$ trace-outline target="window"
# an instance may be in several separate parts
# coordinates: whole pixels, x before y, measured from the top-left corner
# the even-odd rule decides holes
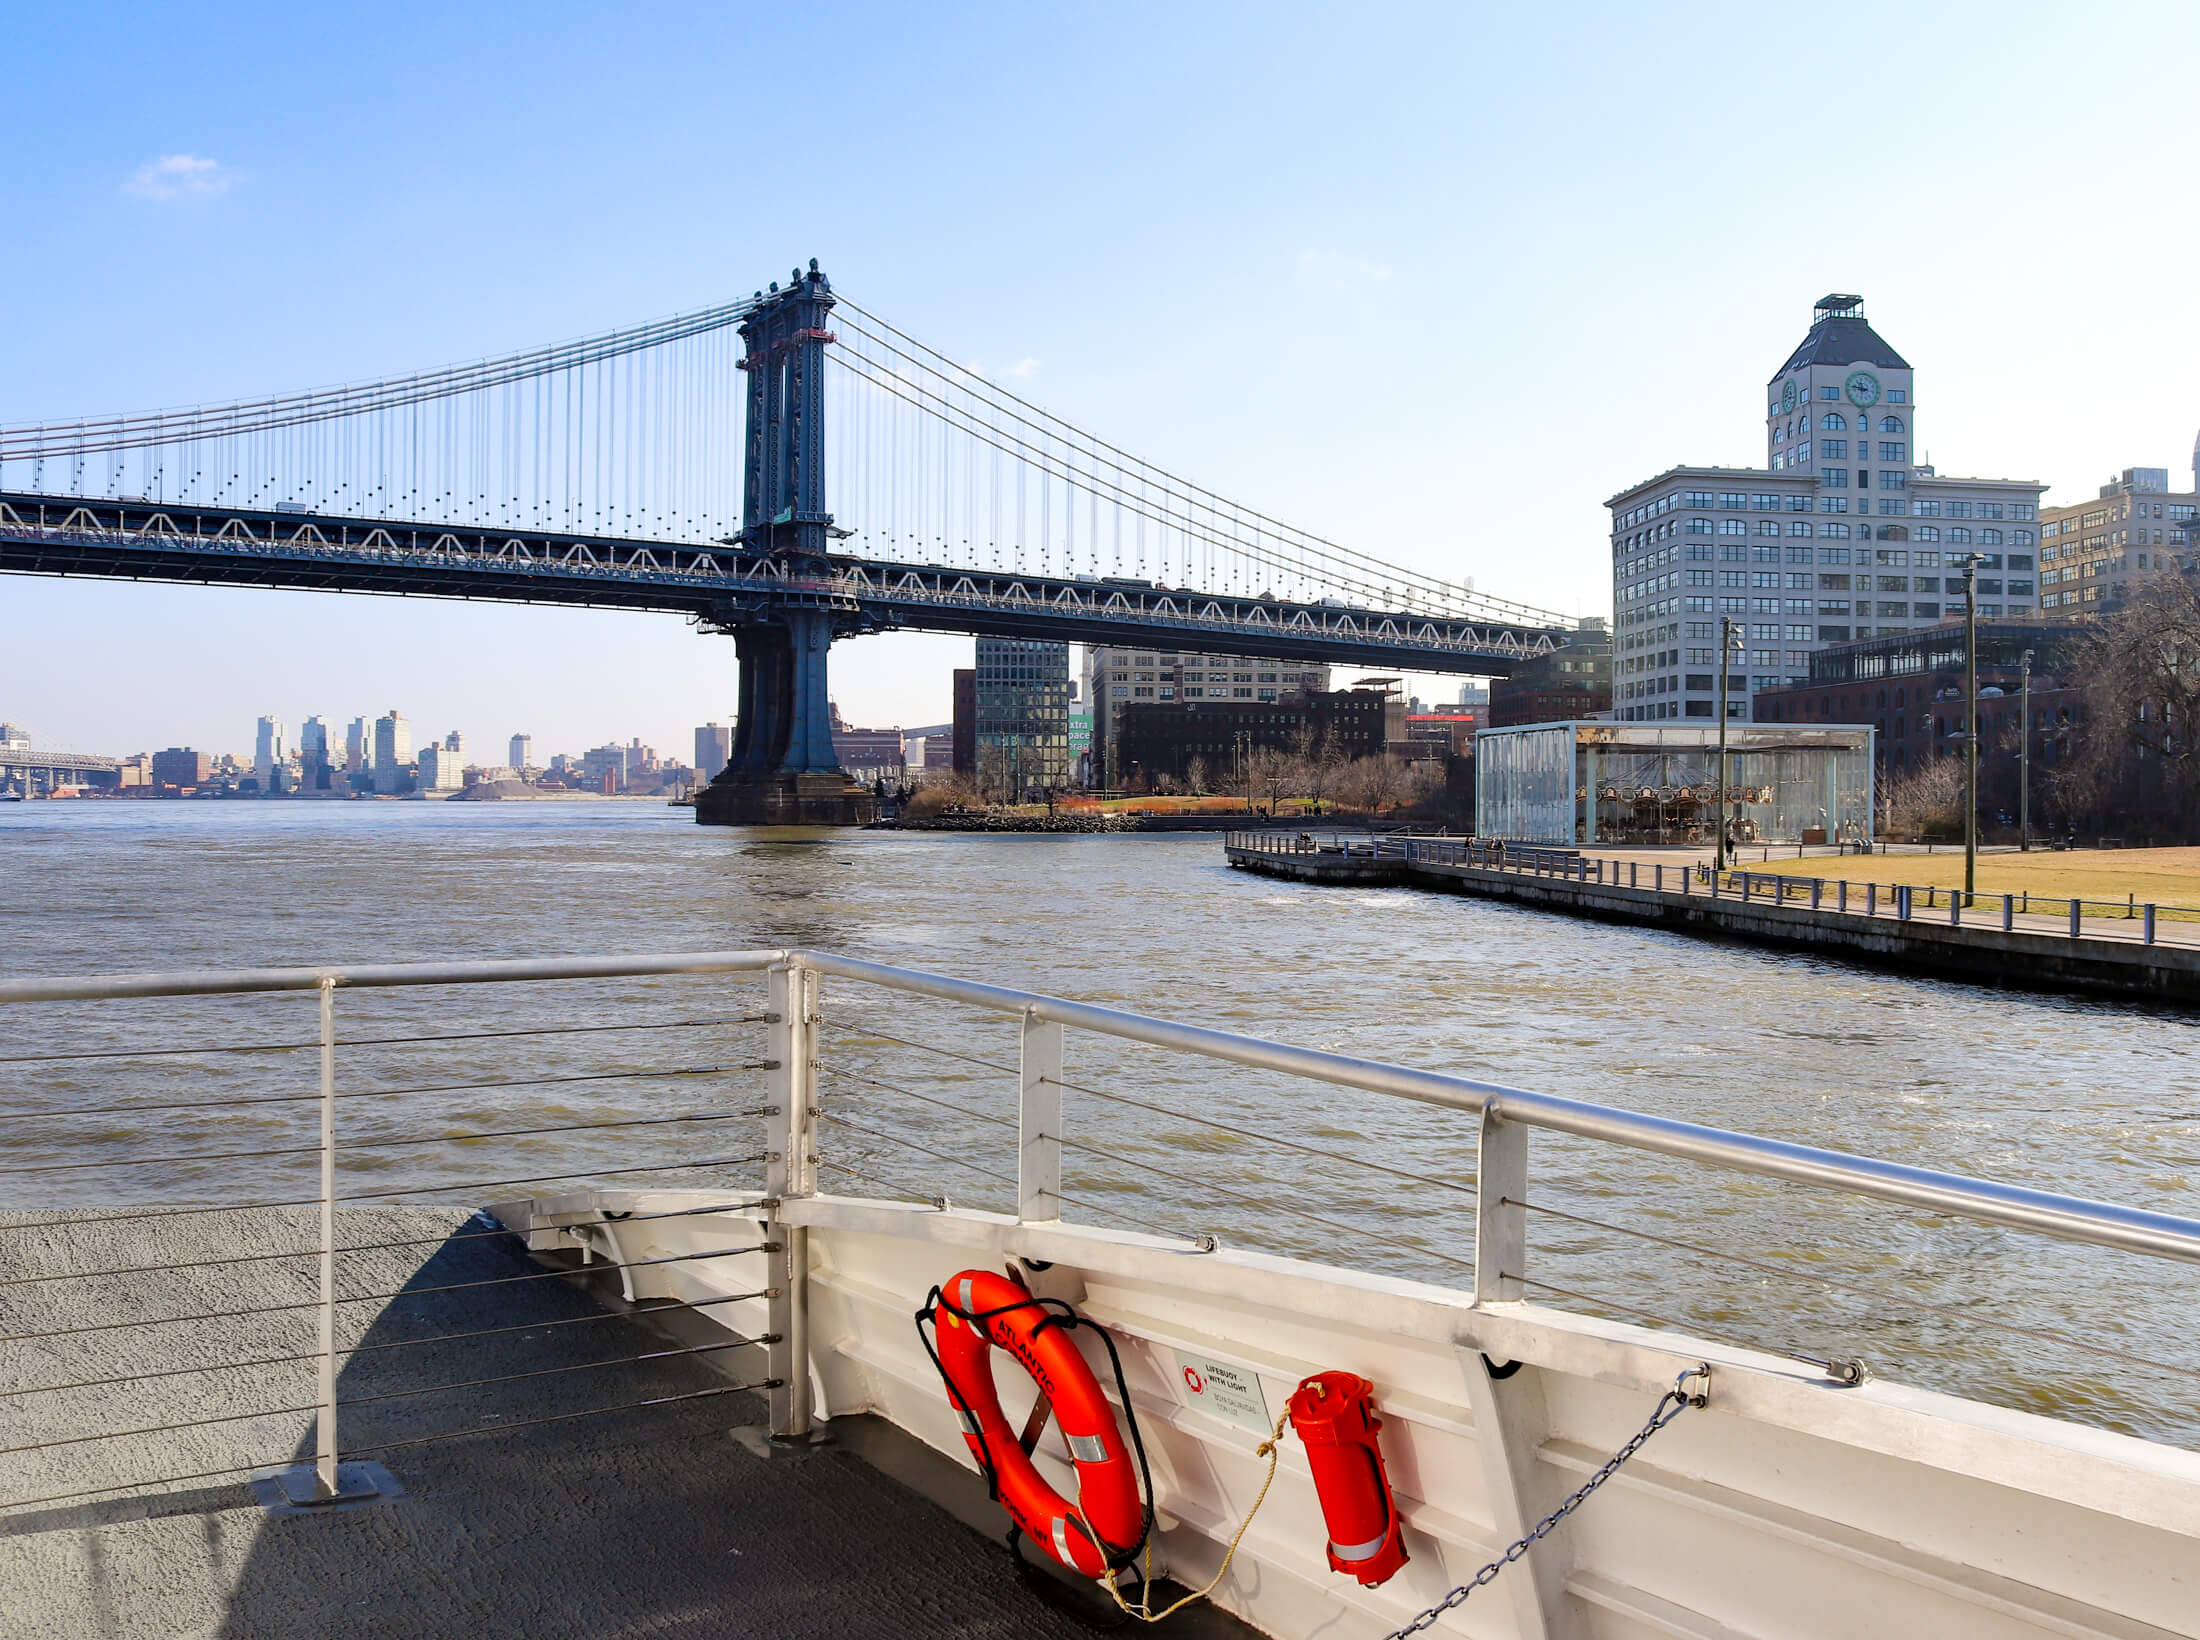
[[[1820,428],[1825,431],[1845,431],[1848,425],[1845,418],[1840,412],[1830,412],[1821,417]],[[1831,441],[1838,444],[1843,441]]]
[[[1978,539],[1981,544],[1988,545],[2001,545],[2003,541],[2003,532],[1998,529],[1987,528],[1979,531]]]
[[[2034,567],[2034,562],[2032,556],[2027,554],[2010,554],[2006,559],[2007,568],[2012,571],[2031,571]]]
[[[1937,592],[1941,590],[1940,578],[1936,576],[1917,576],[1913,578],[1913,590],[1920,592]]]
[[[1812,510],[1810,497],[1806,495],[1791,495],[1786,498],[1785,505],[1785,510],[1791,512],[1808,512]]]
[[[1753,498],[1755,509],[1759,511],[1779,511],[1781,507],[1781,499],[1778,495],[1756,494]]]
[[[1849,642],[1849,628],[1842,626],[1821,626],[1818,629],[1819,642]],[[1844,605],[1832,612],[1846,614],[1848,609]]]
[[[1980,578],[1977,583],[1978,592],[1982,595],[1988,595],[1998,597],[2003,594],[2003,583],[1998,579]]]
[[[1721,562],[1743,562],[1747,554],[1741,545],[1732,543],[1722,543],[1719,552]]]
[[[1879,601],[1877,605],[1877,615],[1882,618],[1903,618],[1907,616],[1907,603]]]
[[[2034,592],[2034,583],[2030,580],[2010,580],[2007,584],[2007,593],[2013,597],[2031,597]]]
[[[1912,500],[1911,512],[1913,517],[1937,517],[1941,515],[1941,505],[1938,501]]]
[[[1723,588],[1739,588],[1747,585],[1744,572],[1736,570],[1723,570],[1719,572],[1719,585]]]
[[[1917,602],[1912,605],[1914,615],[1918,618],[1937,618],[1941,609],[1937,603],[1927,602]]]
[[[1784,584],[1788,590],[1808,590],[1814,586],[1814,578],[1807,573],[1788,572]]]
[[[1823,460],[1847,460],[1848,440],[1827,438],[1820,441],[1820,452]],[[1827,417],[1827,425],[1832,425],[1839,421],[1839,417]]]
[[[1904,423],[1900,418],[1890,415],[1882,417],[1879,427],[1880,433],[1901,433],[1905,431]],[[1904,459],[1899,457],[1886,459]]]
[[[1823,539],[1849,539],[1851,535],[1851,527],[1844,523],[1823,523],[1818,526],[1819,537]]]
[[[1713,531],[1712,521],[1707,518],[1689,518],[1686,523],[1685,530],[1688,535],[1710,535]]]
[[[1718,534],[1732,536],[1740,536],[1748,533],[1747,521],[1739,518],[1728,518],[1719,521]]]
[[[1906,462],[1906,443],[1882,441],[1879,445],[1879,460],[1884,463],[1897,463]]]
[[[1708,570],[1689,569],[1685,573],[1685,584],[1691,587],[1707,587],[1712,585],[1712,572]]]
[[[1821,386],[1818,391],[1818,395],[1821,401],[1839,402],[1840,397],[1840,389],[1836,386]]]
[[[1972,503],[1961,501],[1951,501],[1945,504],[1945,516],[1952,518],[1967,518],[1972,516]]]
[[[1746,598],[1722,596],[1718,599],[1720,613],[1726,615],[1746,613],[1747,602]]]
[[[1876,561],[1879,566],[1884,567],[1908,568],[1910,563],[1907,551],[1890,549],[1879,549],[1876,553]]]
[[[1760,571],[1751,573],[1751,585],[1756,588],[1765,589],[1778,589],[1781,584],[1781,578],[1778,572],[1764,572]]]
[[[1746,509],[1749,499],[1746,495],[1737,493],[1720,493],[1717,498],[1718,506],[1722,509]]]
[[[1711,492],[1695,491],[1684,492],[1681,504],[1685,507],[1707,509],[1713,507],[1713,496]]]
[[[1882,592],[1909,592],[1908,578],[1904,576],[1881,575],[1876,578],[1876,590]]]
[[[1880,478],[1880,487],[1885,490],[1907,489],[1907,473],[1899,469],[1882,471]],[[1899,512],[1899,504],[1891,505],[1883,501],[1881,505],[1883,512]],[[1883,455],[1882,460],[1890,459]]]
[[[1750,601],[1750,612],[1754,614],[1769,615],[1778,615],[1780,611],[1780,602],[1779,598],[1753,597]]]
[[[1761,536],[1767,536],[1776,537],[1780,535],[1780,526],[1777,520],[1760,520],[1756,527],[1756,533]]]
[[[1793,537],[1810,537],[1814,531],[1808,522],[1800,521],[1790,521],[1788,525],[1788,536]]]
[[[1907,400],[1907,389],[1889,389],[1886,396],[1889,404],[1904,404]]]
[[[2001,503],[1983,502],[1978,504],[1977,511],[1977,516],[1983,519],[2002,519],[2005,515],[2005,505]]]
[[[1779,663],[1778,651],[1767,649],[1752,649],[1747,652],[1747,664],[1753,667],[1776,667]],[[1757,692],[1776,686],[1774,679],[1761,677],[1754,680],[1754,687]]]
[[[1118,685],[1111,688],[1111,695],[1118,697],[1127,696],[1130,692],[1129,686]]]
[[[1712,555],[1710,545],[1706,543],[1687,543],[1684,556],[1693,561],[1709,561]]]
[[[1925,525],[1917,527],[1914,533],[1915,537],[1918,541],[1927,542],[1939,541],[1941,537],[1941,531],[1937,526]]]
[[[1836,615],[1845,616],[1850,613],[1850,602],[1843,600],[1820,600],[1816,611],[1821,615]],[[1823,641],[1825,629],[1821,628],[1821,638]]]
[[[1968,528],[1960,527],[1952,527],[1947,531],[1946,540],[1952,544],[1970,543],[1973,534]]]
[[[1806,547],[1789,547],[1786,553],[1786,562],[1792,565],[1810,565],[1813,561],[1811,548]]]
[[[1780,552],[1778,548],[1758,545],[1751,548],[1751,558],[1754,563],[1778,563],[1780,559]]]
[[[1684,607],[1691,613],[1710,613],[1712,605],[1712,601],[1709,597],[1693,596],[1683,599]]]
[[[1848,591],[1850,587],[1850,577],[1845,574],[1821,574],[1818,578],[1818,588],[1822,591]]]
[[[1848,511],[1849,503],[1847,498],[1821,495],[1818,499],[1818,509],[1821,513],[1832,514],[1843,514]]]
[[[1850,561],[1850,550],[1846,548],[1819,548],[1816,561],[1821,565],[1847,565]],[[1846,586],[1846,581],[1843,577],[1841,585]]]

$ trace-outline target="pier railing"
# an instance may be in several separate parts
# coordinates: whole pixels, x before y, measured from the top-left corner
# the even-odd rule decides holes
[[[1719,871],[1691,861],[1661,862],[1591,856],[1572,849],[1452,838],[1303,832],[1233,832],[1226,838],[1229,849],[1260,856],[1317,856],[1469,868],[1691,898],[1723,899],[1904,923],[1928,922],[2125,943],[2200,946],[2200,907],[2163,903],[2050,895],[2027,891],[1968,893],[1947,885],[1909,884],[1742,869]]]
[[[59,1230],[141,1223],[156,1254],[8,1275],[0,1292],[0,1510],[253,1474],[301,1508],[358,1495],[340,1461],[514,1428],[437,1423],[340,1447],[338,1419],[360,1403],[416,1405],[516,1376],[559,1384],[678,1357],[758,1356],[711,1386],[564,1406],[523,1422],[580,1418],[750,1390],[768,1394],[774,1431],[799,1436],[812,1422],[807,1354],[810,1200],[834,1191],[950,1206],[950,1180],[1015,1224],[1115,1223],[1196,1256],[1226,1215],[1233,1239],[1380,1269],[1446,1270],[1484,1306],[1544,1295],[1717,1337],[1717,1323],[1671,1320],[1651,1304],[1576,1288],[1582,1248],[1533,1250],[1530,1220],[1702,1260],[1750,1287],[1751,1343],[1852,1383],[1864,1369],[1847,1354],[1799,1348],[1794,1322],[1764,1305],[1765,1278],[1943,1324],[2122,1363],[2189,1393],[2200,1367],[2135,1342],[1990,1315],[1905,1285],[1906,1260],[1853,1271],[1771,1247],[1723,1245],[1676,1175],[1640,1203],[1658,1223],[1531,1181],[1531,1135],[1590,1146],[1599,1178],[1630,1153],[1947,1221],[2036,1234],[2108,1252],[2200,1264],[2200,1220],[1828,1149],[966,979],[814,951],[690,954],[0,981],[13,1098],[0,1120],[37,1130],[10,1194],[43,1210],[0,1214],[0,1238],[51,1248]],[[757,1267],[754,1278],[716,1273],[673,1308],[764,1304],[767,1329],[654,1352],[347,1394],[348,1370],[365,1356],[479,1339],[486,1330],[451,1312],[435,1330],[368,1339],[348,1317],[442,1293],[464,1300],[606,1269],[622,1277],[653,1263],[619,1251],[628,1225],[653,1217],[702,1219],[755,1233],[681,1259]],[[338,1234],[345,1208],[458,1200],[459,1222],[419,1235],[423,1249],[509,1238],[464,1208],[547,1195],[597,1260],[347,1291],[339,1277],[346,1257],[410,1244],[404,1236]],[[365,1077],[355,1049],[533,1049],[595,1033],[644,1045],[592,1070],[529,1062],[505,1076]],[[259,997],[307,1003],[311,1024],[225,1040],[155,1035],[121,1043],[103,1006]],[[83,1456],[186,1430],[310,1419],[312,1462],[271,1454],[150,1472]],[[227,1387],[223,1410],[80,1427],[71,1392],[192,1379]],[[247,1086],[167,1075],[162,1099],[108,1099],[82,1091],[83,1070],[190,1065],[255,1054],[287,1067]],[[293,1246],[193,1253],[178,1227],[257,1209],[301,1210]],[[101,1285],[167,1277],[188,1284],[220,1268],[259,1283],[253,1302],[148,1315],[142,1292]],[[453,1020],[451,987],[552,987],[529,1015]],[[145,1362],[102,1359],[105,1340],[207,1322],[223,1330]],[[243,1388],[267,1366],[310,1367],[316,1392],[263,1405]],[[1215,1097],[1251,1078],[1280,1078],[1296,1099],[1254,1115]],[[375,992],[421,995],[422,1005],[364,1031],[339,1026]],[[1323,1088],[1374,1097],[1359,1110],[1277,1119]],[[39,1317],[25,1292],[91,1283],[73,1314]],[[117,1199],[87,1203],[72,1181],[110,1169],[138,1181]],[[689,1033],[755,1027],[762,1043],[683,1052]],[[649,1091],[609,1109],[575,1110],[583,1089],[630,1083]],[[101,1045],[56,1052],[44,1016],[50,1007]],[[228,1338],[246,1320],[294,1329],[287,1349]],[[486,1328],[585,1333],[590,1311]],[[577,1014],[566,981],[615,981],[607,1000]],[[291,1165],[312,1176],[258,1198],[249,1179]],[[175,1149],[111,1151],[122,1123]],[[706,981],[704,1004],[671,1007],[675,978]],[[308,1119],[297,1135],[259,1126],[284,1109]],[[442,1150],[443,1165],[393,1177],[404,1159]],[[1395,1101],[1453,1114],[1400,1124]],[[1384,839],[1384,846],[1466,848],[1445,839]],[[1157,1082],[1156,1052],[1194,1075]],[[667,1153],[664,1134],[713,1135]],[[421,1125],[383,1123],[378,1100]]]

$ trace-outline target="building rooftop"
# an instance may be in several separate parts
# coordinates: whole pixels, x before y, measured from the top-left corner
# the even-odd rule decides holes
[[[1910,369],[1908,363],[1864,320],[1862,296],[1835,293],[1820,298],[1814,309],[1813,325],[1803,341],[1770,380],[1775,383],[1792,370],[1812,364],[1839,365],[1863,363],[1894,369]]]

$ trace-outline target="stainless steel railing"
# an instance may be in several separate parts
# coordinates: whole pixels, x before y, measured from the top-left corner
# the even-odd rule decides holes
[[[1365,1192],[1331,1200],[1217,1183],[1195,1147],[1161,1148],[1107,1126],[1090,1135],[1069,1130],[1064,1094],[1351,1170],[1382,1191],[1439,1191],[1473,1214],[1458,1245],[1411,1241],[1417,1255],[1461,1272],[1481,1304],[1517,1302],[1532,1289],[1583,1300],[1586,1295],[1536,1274],[1528,1227],[1536,1214],[1965,1320],[1950,1307],[1824,1272],[1795,1271],[1685,1235],[1646,1230],[1531,1192],[1528,1138],[1534,1131],[2128,1254],[2200,1264],[2200,1220],[1826,1149],[851,957],[798,950],[35,979],[0,982],[0,1005],[300,993],[313,998],[319,1030],[252,1041],[0,1056],[16,1066],[111,1065],[125,1056],[316,1053],[313,1088],[110,1103],[77,1099],[0,1118],[309,1107],[319,1121],[314,1143],[182,1151],[152,1160],[80,1155],[32,1165],[17,1176],[38,1179],[114,1166],[313,1163],[319,1187],[260,1203],[233,1199],[13,1216],[0,1230],[213,1216],[251,1206],[317,1208],[308,1247],[230,1255],[231,1265],[313,1260],[314,1291],[280,1302],[164,1318],[100,1320],[53,1328],[0,1325],[0,1402],[167,1371],[66,1375],[6,1355],[60,1338],[246,1315],[312,1317],[313,1346],[256,1354],[316,1368],[311,1399],[235,1415],[315,1418],[314,1478],[325,1496],[340,1490],[340,1370],[365,1348],[338,1324],[351,1307],[405,1301],[406,1291],[345,1293],[338,1280],[342,1255],[376,1245],[338,1235],[341,1208],[536,1187],[669,1178],[719,1193],[680,1214],[743,1213],[771,1223],[769,1243],[695,1257],[765,1256],[770,1270],[737,1297],[769,1301],[769,1331],[710,1349],[762,1348],[768,1364],[736,1387],[769,1390],[773,1427],[790,1435],[809,1428],[806,1334],[807,1231],[783,1217],[781,1203],[819,1192],[821,1174],[912,1195],[893,1158],[976,1180],[1027,1223],[1093,1214],[1212,1247],[1178,1204],[1217,1195],[1263,1217],[1294,1218],[1324,1245],[1407,1243],[1411,1230]],[[1464,1113],[1475,1120],[1476,1162],[1449,1171],[1424,1159],[1426,1145],[1384,1152],[1141,1096],[1095,1062],[1088,1038]],[[587,1019],[342,1037],[337,1026],[344,992],[687,976],[752,976],[764,980],[762,1007],[706,1016]],[[484,1042],[650,1029],[661,1039],[683,1023],[767,1025],[762,1054],[699,1065],[630,1065],[529,1078],[415,1079],[386,1086],[348,1086],[338,1048]],[[710,1107],[588,1121],[443,1123],[438,1133],[367,1133],[357,1127],[363,1102],[502,1088],[736,1077],[731,1093]],[[442,1176],[349,1189],[345,1157],[538,1141],[551,1136],[603,1135],[612,1149],[544,1173],[500,1165],[496,1177]],[[969,1023],[943,1041],[851,999],[886,996],[1014,1022],[1015,1052],[990,1052]],[[643,1134],[764,1123],[757,1139],[652,1161],[636,1154]],[[265,1467],[232,1463],[228,1470],[124,1479],[101,1487],[0,1490],[0,1508]],[[0,1461],[59,1446],[141,1437],[165,1426],[135,1426],[0,1445]],[[51,1281],[131,1277],[225,1262],[205,1257],[50,1272]],[[1135,1171],[1136,1193],[1095,1191],[1064,1178],[1069,1163]],[[535,1271],[420,1289],[413,1295],[562,1279],[578,1271]],[[2192,1367],[2113,1347],[2104,1353],[2164,1373],[2200,1378]],[[1982,1324],[2065,1345],[2085,1342],[2044,1327],[1985,1319]],[[348,1450],[394,1451],[470,1432],[448,1429]],[[879,1062],[886,1048],[923,1058],[913,1074]],[[983,1088],[1013,1087],[1014,1104],[983,1104]],[[461,1380],[402,1392],[429,1394],[492,1380]],[[1788,1349],[1839,1374],[1840,1361]],[[492,1226],[463,1230],[459,1239],[503,1235]]]

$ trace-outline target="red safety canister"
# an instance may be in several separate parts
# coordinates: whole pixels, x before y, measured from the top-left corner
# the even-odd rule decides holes
[[[1328,1559],[1333,1571],[1353,1575],[1369,1588],[1387,1581],[1409,1558],[1376,1435],[1382,1424],[1371,1408],[1372,1383],[1349,1372],[1330,1371],[1304,1379],[1289,1401],[1290,1422],[1305,1446],[1329,1536]]]

